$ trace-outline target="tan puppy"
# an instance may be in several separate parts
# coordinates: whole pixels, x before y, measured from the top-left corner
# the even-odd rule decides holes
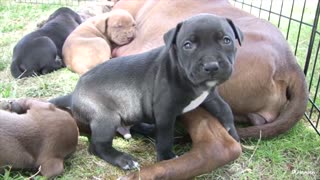
[[[185,114],[181,119],[190,135],[192,140],[192,149],[188,152],[178,158],[160,162],[140,169],[140,171],[134,172],[124,177],[118,178],[122,180],[136,180],[140,179],[144,180],[167,179],[165,180],[173,179],[171,180],[182,179],[189,179],[203,173],[209,172],[234,160],[240,156],[241,152],[240,144],[235,141],[221,125],[217,119],[212,117],[208,112],[201,108],[195,110]]]
[[[77,73],[82,74],[99,64],[106,60],[111,59],[111,50],[116,46],[120,46],[128,43],[134,38],[135,32],[135,22],[133,18],[127,11],[123,10],[116,10],[106,13],[90,18],[79,26],[69,35],[64,44],[62,52],[63,52],[63,59],[67,67],[73,71]]]
[[[0,142],[1,146],[0,151],[0,172],[3,172],[6,165],[10,166],[14,169],[27,169],[32,170],[41,167],[41,174],[49,178],[63,173],[64,169],[63,161],[65,157],[73,153],[76,149],[78,137],[78,129],[74,120],[70,114],[57,108],[52,104],[31,99],[25,99],[13,102],[9,105],[1,106],[3,108],[13,112],[11,112],[0,110]]]

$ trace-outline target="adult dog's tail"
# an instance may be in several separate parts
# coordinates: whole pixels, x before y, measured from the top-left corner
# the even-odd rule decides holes
[[[308,98],[308,94],[307,87],[304,74],[301,70],[297,64],[291,71],[289,82],[286,91],[288,101],[278,116],[273,122],[261,125],[242,128],[237,128],[238,133],[241,138],[251,138],[249,137],[260,138],[260,130],[261,132],[261,137],[273,137],[280,134],[285,132],[294,126],[303,116],[307,106]]]

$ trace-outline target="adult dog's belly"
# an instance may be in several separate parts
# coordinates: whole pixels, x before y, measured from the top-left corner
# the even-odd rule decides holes
[[[191,0],[187,1],[183,0],[149,0],[144,3],[127,0],[121,0],[116,4],[114,8],[123,8],[129,10],[135,17],[137,24],[137,33],[135,39],[129,44],[116,49],[113,53],[114,56],[121,56],[140,53],[164,44],[162,37],[165,32],[172,28],[179,22],[198,13],[209,13],[224,16],[233,20],[240,28],[244,34],[244,40],[242,46],[238,48],[237,58],[235,63],[233,75],[230,79],[219,87],[219,91],[221,95],[230,105],[235,115],[239,115],[244,116],[246,121],[255,122],[258,124],[270,123],[276,121],[288,124],[278,129],[273,129],[277,126],[276,124],[271,127],[261,127],[254,129],[249,133],[240,130],[239,135],[243,137],[258,137],[260,129],[264,137],[274,136],[287,130],[295,124],[301,117],[305,111],[307,99],[306,87],[304,76],[295,59],[286,41],[279,30],[268,22],[257,18],[245,12],[234,7],[225,0],[201,0],[203,1]]]

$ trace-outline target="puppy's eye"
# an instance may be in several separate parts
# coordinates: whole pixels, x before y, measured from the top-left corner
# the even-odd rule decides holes
[[[230,37],[226,36],[224,37],[223,38],[223,43],[226,44],[230,44],[231,42],[231,41]]]
[[[186,41],[183,46],[185,49],[192,49],[193,47],[193,46],[192,42],[188,41]]]

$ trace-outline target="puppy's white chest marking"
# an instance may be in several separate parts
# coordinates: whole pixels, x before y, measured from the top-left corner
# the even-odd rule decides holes
[[[210,82],[206,82],[206,84],[208,87],[212,87],[217,86],[215,85],[219,82],[215,81],[208,81]]]
[[[196,108],[205,100],[209,93],[210,92],[206,91],[204,92],[198,97],[192,101],[191,101],[189,105],[184,108],[182,112],[185,113],[190,111]]]

